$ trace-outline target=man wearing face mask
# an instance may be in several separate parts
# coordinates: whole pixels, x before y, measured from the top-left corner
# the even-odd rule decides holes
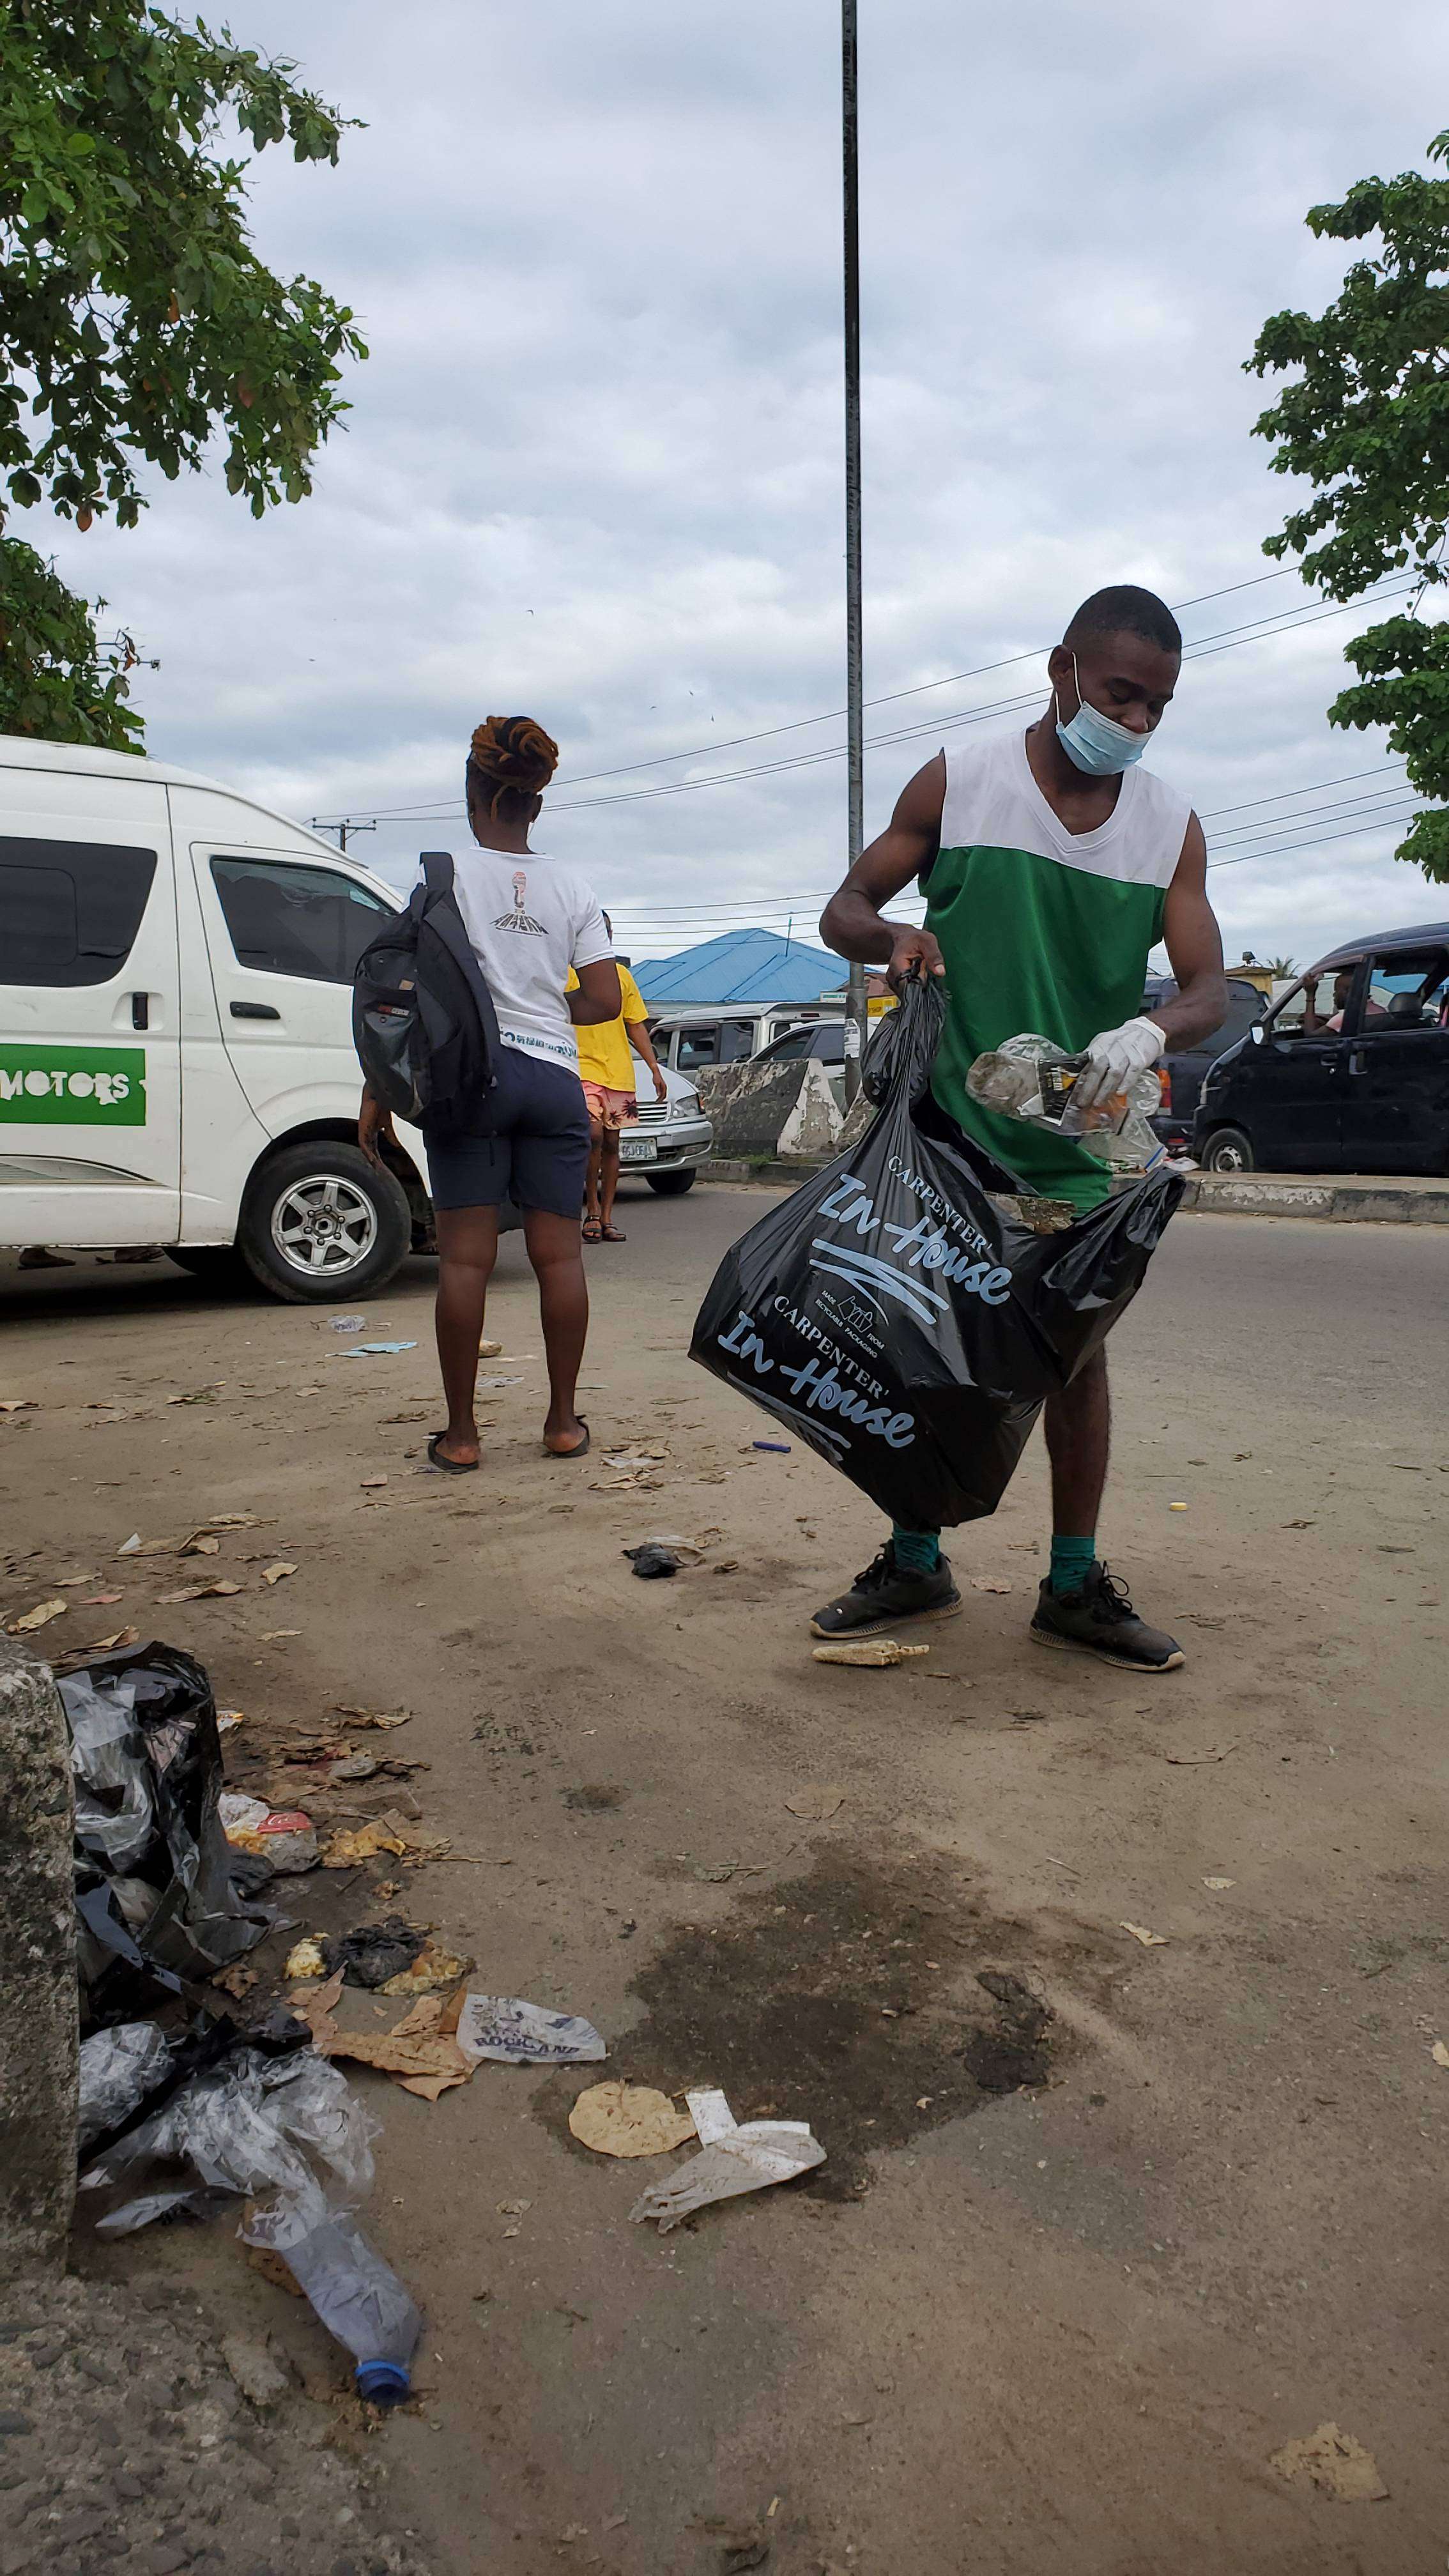
[[[1084,1104],[1110,1096],[1174,1045],[1187,1047],[1219,1025],[1228,1008],[1220,935],[1206,892],[1202,825],[1179,793],[1137,763],[1174,694],[1182,636],[1168,607],[1150,591],[1118,584],[1088,598],[1047,660],[1053,699],[1037,723],[938,753],[905,787],[887,830],[867,848],[825,910],[820,932],[839,955],[885,968],[896,986],[912,968],[945,979],[946,1019],[931,1086],[938,1110],[1039,1195],[1084,1214],[1110,1193],[1109,1169],[1070,1137],[1005,1118],[969,1097],[964,1079],[976,1055],[1030,1031],[1090,1058],[1076,1089]],[[1030,1627],[1035,1640],[1150,1674],[1177,1669],[1185,1659],[1174,1638],[1146,1624],[1096,1551],[1097,1522],[1108,1462],[1110,1412],[1105,1357],[1100,1351],[1044,1409],[1054,1508],[1051,1556]],[[873,1565],[811,1622],[818,1636],[866,1635],[957,1613],[962,1602],[935,1530],[897,1526]],[[1148,952],[1164,939],[1178,994],[1145,1017],[1141,1009]],[[916,879],[928,897],[922,930],[887,920],[880,908]]]

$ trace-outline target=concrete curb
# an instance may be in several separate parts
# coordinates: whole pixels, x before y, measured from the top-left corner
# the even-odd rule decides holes
[[[6,1794],[0,1805],[0,2274],[61,2269],[73,2209],[76,2171],[78,2023],[73,1874],[73,1789],[66,1723],[50,1669],[0,1635],[0,1736],[6,1747]]]
[[[1334,1222],[1449,1225],[1449,1182],[1425,1176],[1382,1178],[1366,1176],[1201,1173],[1188,1176],[1180,1213],[1268,1216]],[[798,1187],[811,1173],[827,1167],[824,1160],[721,1160],[698,1166],[700,1181],[775,1187]]]

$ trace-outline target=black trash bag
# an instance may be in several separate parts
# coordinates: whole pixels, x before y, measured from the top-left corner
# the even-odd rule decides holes
[[[247,1900],[237,1881],[255,1882],[227,1841],[216,1808],[224,1777],[214,1700],[204,1669],[181,1650],[152,1643],[93,1661],[56,1682],[70,1727],[76,1800],[75,1831],[77,1889],[82,1911],[82,1965],[92,1983],[114,1954],[198,1979],[236,1959],[263,1937],[274,1921],[273,1909]]]
[[[689,1355],[793,1430],[904,1527],[947,1527],[994,1511],[1047,1396],[1067,1385],[1134,1296],[1184,1185],[1177,1175],[1154,1174],[1053,1235],[1037,1235],[995,1208],[960,1146],[916,1121],[912,1104],[924,1102],[945,1005],[936,986],[912,982],[870,1047],[865,1071],[880,1112],[863,1140],[751,1229],[723,1260],[696,1319]]]

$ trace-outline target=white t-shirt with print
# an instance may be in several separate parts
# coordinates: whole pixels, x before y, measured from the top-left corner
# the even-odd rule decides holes
[[[468,935],[495,1003],[502,1040],[538,1058],[577,1069],[577,1046],[566,1000],[567,972],[612,956],[612,943],[594,890],[573,866],[533,851],[519,856],[474,845],[454,855],[455,893]]]

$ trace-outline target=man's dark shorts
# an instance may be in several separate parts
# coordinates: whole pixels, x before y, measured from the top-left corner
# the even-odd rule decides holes
[[[578,1073],[555,1062],[546,1062],[505,1043],[498,1052],[496,1085],[488,1100],[489,1134],[453,1133],[426,1137],[431,1197],[435,1209],[447,1211],[473,1207],[497,1207],[510,1197],[522,1208],[578,1219],[583,1205],[590,1144],[589,1121]]]

